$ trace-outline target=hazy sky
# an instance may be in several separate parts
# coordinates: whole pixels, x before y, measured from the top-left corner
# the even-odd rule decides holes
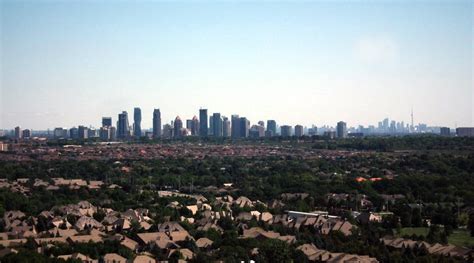
[[[160,107],[164,124],[179,115],[184,119],[193,118],[201,107],[208,108],[210,113],[219,112],[226,116],[237,114],[248,117],[253,124],[260,120],[276,119],[278,124],[333,125],[340,120],[345,120],[349,126],[373,124],[386,117],[409,122],[412,105],[415,113],[415,123],[422,122],[434,125],[473,126],[473,59],[473,1],[350,1],[220,2],[212,1],[148,2],[122,1],[32,1],[1,1],[1,83],[0,128],[23,127],[37,129],[83,125],[100,126],[101,116],[112,116],[115,123],[119,112],[126,109],[133,117],[133,107],[141,106],[143,114],[142,127],[151,127],[152,109]]]

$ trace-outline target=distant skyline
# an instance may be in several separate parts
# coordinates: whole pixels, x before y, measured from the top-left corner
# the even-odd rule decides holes
[[[410,112],[414,109],[415,124],[421,122],[436,126],[474,126],[474,48],[473,1],[350,1],[253,2],[191,1],[171,2],[157,1],[119,2],[97,1],[8,1],[1,1],[0,129],[11,129],[17,125],[38,130],[50,128],[83,125],[99,127],[103,116],[112,117],[115,126],[118,114],[126,110],[132,125],[134,107],[141,107],[143,130],[152,127],[153,108],[160,108],[163,125],[179,115],[183,120],[198,116],[200,107],[208,109],[208,115],[218,112],[228,117],[235,113],[246,117],[254,124],[261,120],[275,119],[278,124],[301,125],[334,125],[343,119],[348,126],[376,124],[385,117],[410,123]]]

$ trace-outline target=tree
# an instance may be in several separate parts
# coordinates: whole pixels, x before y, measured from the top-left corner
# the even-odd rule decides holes
[[[75,225],[77,221],[77,217],[75,215],[69,214],[66,217],[67,221],[72,225]]]
[[[443,239],[442,234],[439,227],[436,225],[431,225],[429,231],[429,232],[427,236],[427,241],[431,243],[442,243]]]
[[[405,227],[411,227],[412,217],[412,213],[409,211],[406,210],[402,211],[400,215],[401,221],[402,226]]]
[[[290,248],[286,242],[276,239],[267,239],[259,246],[258,251],[257,262],[292,262],[292,252]]]
[[[170,263],[180,262],[178,261],[181,259],[183,259],[183,257],[181,253],[179,251],[175,251],[174,253],[170,255],[169,260]]]
[[[467,226],[467,225],[469,221],[469,215],[466,213],[460,213],[458,217],[458,221],[460,226]]]
[[[195,256],[189,261],[192,263],[204,263],[211,262],[212,260],[211,256],[210,256],[203,252],[199,251],[200,252],[197,252]]]
[[[417,227],[421,227],[422,225],[422,221],[421,210],[418,208],[416,208],[412,210],[412,216],[411,220],[412,222],[412,226]]]
[[[470,233],[473,238],[474,236],[474,213],[472,213],[469,215],[468,228],[470,229]]]
[[[138,233],[141,229],[142,228],[140,224],[137,220],[132,220],[131,223],[130,231],[133,233]]]
[[[101,210],[99,210],[93,214],[93,218],[99,222],[100,222],[105,218],[106,214],[103,210],[99,209]]]
[[[295,250],[295,253],[294,251],[293,256],[294,262],[304,263],[309,262],[308,258],[307,257],[302,251],[298,249],[299,250]]]

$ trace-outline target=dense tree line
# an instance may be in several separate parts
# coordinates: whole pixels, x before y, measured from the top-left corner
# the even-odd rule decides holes
[[[160,144],[204,143],[220,145],[224,144],[243,145],[263,144],[272,145],[291,145],[301,147],[309,147],[315,149],[327,149],[331,150],[340,149],[365,150],[380,151],[421,150],[425,150],[429,151],[433,150],[462,151],[472,151],[474,148],[474,139],[469,137],[447,137],[434,134],[413,134],[409,135],[392,136],[388,135],[371,135],[360,138],[358,137],[339,139],[333,139],[320,135],[297,137],[293,136],[287,137],[277,136],[271,137],[236,139],[220,137],[221,138],[209,137],[193,137],[195,136],[171,139],[152,139],[144,137],[137,140],[133,139],[125,143]],[[85,145],[101,142],[99,138],[90,138],[85,140],[71,139],[52,139],[48,140],[47,145],[52,146],[61,146],[70,144]]]

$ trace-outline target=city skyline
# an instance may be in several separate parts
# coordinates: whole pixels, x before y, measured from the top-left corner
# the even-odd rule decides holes
[[[0,111],[0,129],[10,129],[18,125],[38,130],[58,126],[97,125],[98,116],[114,116],[125,108],[131,117],[133,108],[139,105],[143,112],[142,127],[152,127],[153,108],[161,108],[164,124],[178,116],[189,118],[196,115],[196,109],[205,106],[209,115],[217,111],[228,118],[236,112],[254,123],[260,120],[277,119],[279,123],[303,126],[333,124],[343,120],[349,124],[373,125],[387,116],[410,123],[410,114],[413,107],[416,123],[424,122],[434,126],[473,126],[472,17],[472,1],[462,1],[430,3],[366,3],[309,2],[287,3],[187,3],[147,2],[110,4],[98,2],[78,3],[1,1],[2,67]]]
[[[161,111],[158,107],[153,110],[152,117],[153,126],[142,128],[140,124],[142,120],[142,112],[140,107],[133,107],[133,119],[129,121],[127,109],[117,114],[117,122],[113,121],[115,117],[102,116],[100,120],[101,125],[97,126],[89,124],[79,124],[69,127],[56,125],[56,126],[41,130],[36,130],[29,127],[15,126],[14,128],[0,129],[0,131],[12,131],[16,134],[26,131],[29,132],[48,132],[52,129],[54,134],[57,129],[62,129],[79,130],[79,137],[89,129],[97,130],[96,137],[102,137],[101,133],[104,131],[115,139],[115,130],[111,131],[110,128],[117,129],[117,137],[122,139],[130,137],[138,138],[145,136],[145,132],[156,138],[161,137],[163,130],[169,129],[173,130],[171,137],[177,137],[195,135],[201,136],[243,138],[248,137],[253,131],[260,135],[256,137],[269,137],[283,133],[287,134],[316,135],[318,130],[321,135],[326,131],[334,131],[337,136],[342,138],[347,137],[347,132],[349,128],[352,132],[368,135],[375,134],[388,134],[431,133],[440,133],[444,129],[455,129],[460,127],[438,126],[434,126],[422,122],[414,123],[413,118],[411,123],[400,120],[391,119],[387,117],[375,123],[367,125],[355,124],[348,125],[342,120],[338,121],[336,125],[330,124],[315,125],[314,123],[309,125],[282,123],[277,120],[273,119],[253,121],[245,117],[238,114],[230,114],[232,123],[227,116],[217,112],[209,113],[208,109],[200,108],[199,113],[190,118],[184,116],[183,121],[178,114],[173,120],[163,121],[161,117]],[[253,129],[258,129],[258,127],[266,128],[259,132]],[[185,128],[187,130],[185,134],[178,132]],[[180,124],[177,129],[176,123],[179,119]],[[282,130],[278,132],[277,128]],[[316,131],[312,131],[313,127]],[[116,128],[113,123],[116,123]]]
[[[104,119],[112,119],[106,122],[112,121],[112,126],[117,126],[121,114],[131,112],[132,113],[128,126],[129,130],[134,130],[135,124],[134,120],[135,116],[135,112],[138,108],[140,117],[140,123],[147,123],[147,125],[140,125],[141,132],[146,131],[153,131],[154,126],[153,121],[156,110],[160,118],[160,126],[162,129],[164,125],[172,123],[175,119],[177,117],[183,116],[183,121],[189,121],[196,117],[200,121],[200,111],[202,110],[206,111],[207,117],[207,130],[210,132],[213,114],[219,114],[222,118],[224,117],[229,118],[235,115],[239,117],[239,113],[223,113],[218,110],[214,111],[210,111],[206,108],[200,108],[195,114],[187,115],[177,113],[175,116],[169,119],[165,119],[162,117],[161,108],[157,107],[153,108],[151,113],[144,111],[140,106],[133,106],[131,110],[123,109],[116,113],[108,114],[110,115],[97,113],[96,120],[92,123],[85,123],[74,119],[71,126],[57,124],[53,124],[52,126],[41,128],[36,128],[29,126],[20,125],[18,122],[11,127],[0,127],[0,130],[11,130],[18,126],[37,131],[44,131],[58,127],[67,128],[82,126],[86,127],[99,128],[104,126]],[[390,121],[396,124],[402,123],[406,125],[410,126],[426,125],[430,127],[448,127],[452,129],[459,127],[471,127],[468,125],[453,125],[453,126],[441,124],[437,125],[426,122],[422,120],[415,120],[413,124],[411,122],[411,116],[412,112],[410,112],[410,116],[406,119],[393,119],[386,116],[374,121],[373,123],[364,123],[358,122],[352,123],[348,123],[348,127],[356,128],[360,126],[367,127],[371,126],[380,128],[381,123]],[[321,127],[329,127],[336,128],[338,122],[345,120],[339,119],[333,123],[321,123],[311,122],[311,120],[304,122],[293,122],[295,121],[285,122],[279,121],[274,116],[267,119],[262,118],[252,119],[246,118],[250,123],[252,125],[262,121],[266,122],[276,120],[277,125],[287,125],[292,126],[301,125],[304,127],[311,128],[312,126]],[[384,123],[383,125],[388,127],[392,123]],[[171,116],[172,114],[165,114],[165,116]]]

